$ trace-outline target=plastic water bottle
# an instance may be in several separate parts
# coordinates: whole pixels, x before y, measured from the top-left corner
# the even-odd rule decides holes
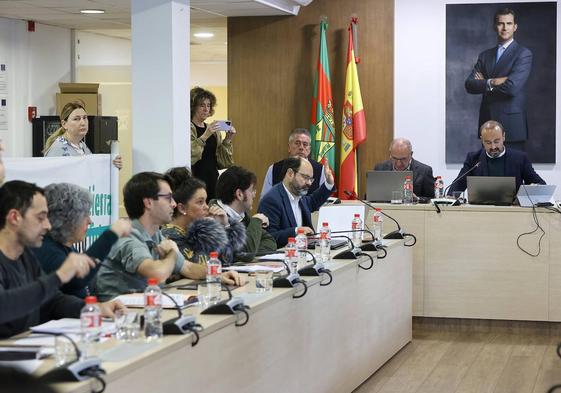
[[[296,242],[294,237],[290,237],[286,246],[285,247],[285,255],[284,260],[290,270],[288,274],[298,274],[298,257],[296,254],[297,249],[296,248]]]
[[[152,341],[159,340],[163,335],[163,331],[161,318],[162,298],[161,290],[156,279],[150,278],[148,281],[148,285],[144,292],[144,330],[146,341]]]
[[[209,299],[209,304],[213,305],[217,303],[221,300],[221,283],[222,265],[220,260],[218,257],[218,252],[214,251],[209,254],[210,257],[207,263],[206,283],[207,283]]]
[[[82,309],[80,315],[81,336],[82,338],[83,348],[82,355],[86,357],[96,356],[95,345],[99,340],[101,331],[102,320],[101,317],[101,312],[95,296],[89,296],[85,298],[85,305]]]
[[[413,202],[413,185],[412,181],[411,176],[407,175],[405,178],[403,189],[403,203],[406,204],[412,204]]]
[[[435,182],[435,188],[434,197],[437,198],[443,198],[444,196],[444,183],[441,176],[437,176]]]
[[[320,231],[320,236],[319,240],[320,246],[320,252],[319,254],[321,263],[325,263],[330,261],[331,241],[331,231],[329,227],[328,222],[323,222]]]
[[[373,228],[374,232],[375,240],[381,240],[382,238],[383,224],[384,219],[382,214],[381,212],[381,208],[375,208],[375,211],[373,217]]]
[[[305,236],[304,228],[297,228],[297,235],[295,239],[296,246],[298,259],[298,268],[303,268],[307,263],[307,252],[308,242],[306,234]]]
[[[362,226],[362,219],[360,218],[360,214],[356,213],[355,212],[352,222],[352,230],[356,232],[352,232],[352,241],[355,248],[360,246],[362,242],[362,234],[361,230],[363,229]]]

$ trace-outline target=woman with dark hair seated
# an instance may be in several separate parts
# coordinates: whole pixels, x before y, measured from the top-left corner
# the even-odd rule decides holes
[[[88,191],[76,185],[68,183],[49,184],[45,189],[45,195],[48,206],[48,216],[51,226],[50,230],[43,240],[42,246],[33,250],[45,272],[57,271],[70,252],[78,252],[73,244],[81,242],[85,239],[88,227],[92,222],[90,216],[91,196]],[[120,237],[130,235],[131,225],[129,221],[124,219],[119,219],[92,244],[85,253],[94,259],[102,261],[106,258],[112,246]],[[81,279],[75,278],[61,287],[62,292],[84,298],[90,294],[90,285],[98,270],[99,266],[90,270],[89,274]]]
[[[172,222],[162,228],[163,235],[176,242],[183,256],[194,263],[206,263],[210,251],[218,251],[220,259],[224,265],[229,265],[234,262],[234,254],[243,248],[246,238],[246,231],[243,223],[236,222],[229,223],[226,213],[220,207],[216,206],[209,208],[206,202],[207,197],[205,185],[202,181],[190,176],[190,172],[185,168],[173,168],[166,173],[172,187],[173,197],[177,205],[174,211]]]

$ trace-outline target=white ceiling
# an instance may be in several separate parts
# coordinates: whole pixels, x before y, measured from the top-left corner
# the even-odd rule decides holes
[[[0,0],[0,17],[35,21],[36,22],[61,27],[87,31],[121,38],[130,39],[131,14],[130,9],[131,0]],[[293,15],[298,13],[300,6],[308,5],[312,0],[190,0],[191,14],[191,60],[198,62],[221,62],[226,61],[227,51],[227,30],[226,17],[245,16]],[[199,39],[192,35],[200,31],[208,31],[214,33],[214,37],[209,39]],[[84,15],[79,12],[83,9],[103,9],[105,14],[92,14]]]

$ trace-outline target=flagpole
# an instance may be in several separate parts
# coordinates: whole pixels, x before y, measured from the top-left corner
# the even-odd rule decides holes
[[[354,12],[351,16],[351,26],[353,42],[353,46],[355,57],[355,63],[357,66],[360,61],[360,57],[358,53],[359,49],[358,38],[358,30],[357,26],[358,22],[358,16]],[[361,169],[360,158],[359,145],[356,148],[356,156],[357,178],[357,187],[358,185],[357,193],[360,199],[364,198],[363,197],[361,192],[362,188],[362,182]]]

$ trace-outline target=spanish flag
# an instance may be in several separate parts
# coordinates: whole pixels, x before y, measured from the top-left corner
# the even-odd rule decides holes
[[[354,51],[353,46],[353,24],[356,24],[357,19],[353,18],[348,29],[349,33],[349,41],[347,55],[347,64],[344,102],[342,120],[341,159],[338,190],[340,199],[349,199],[350,197],[346,195],[345,191],[349,192],[355,195],[358,194],[358,182],[356,150],[359,144],[363,142],[366,138],[366,126],[365,117],[361,95]]]
[[[310,132],[312,141],[311,158],[322,163],[326,160],[333,171],[335,168],[335,127],[329,65],[326,35],[328,25],[325,19],[320,22],[320,45],[317,65],[317,69],[314,81],[314,92],[312,104]]]

